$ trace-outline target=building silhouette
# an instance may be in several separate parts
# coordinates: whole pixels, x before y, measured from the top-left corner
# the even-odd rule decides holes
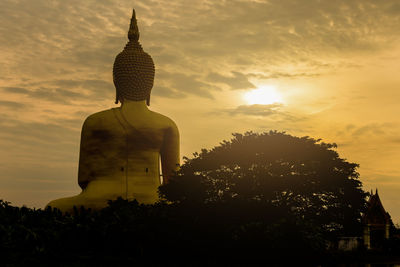
[[[383,243],[390,237],[390,231],[391,219],[389,213],[385,211],[379,196],[377,188],[375,194],[371,191],[371,195],[368,202],[368,207],[366,212],[363,217],[364,228],[363,237],[363,243],[366,249],[379,249],[383,247]]]

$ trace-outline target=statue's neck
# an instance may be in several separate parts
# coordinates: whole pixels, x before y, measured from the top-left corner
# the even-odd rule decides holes
[[[125,100],[124,100],[121,106],[121,109],[124,111],[131,112],[135,112],[148,111],[148,107],[146,104],[146,100],[139,101]]]

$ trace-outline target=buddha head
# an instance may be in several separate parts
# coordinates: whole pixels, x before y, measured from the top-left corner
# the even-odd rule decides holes
[[[113,68],[113,79],[116,90],[116,104],[117,104],[125,99],[136,101],[146,100],[147,105],[150,105],[150,95],[154,80],[155,70],[154,63],[150,55],[143,51],[143,49],[139,41],[139,31],[135,14],[135,10],[133,10],[128,37],[129,40],[123,51],[116,56]]]

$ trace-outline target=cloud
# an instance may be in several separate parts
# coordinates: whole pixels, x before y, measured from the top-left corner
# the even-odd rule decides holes
[[[144,50],[150,53],[155,60],[157,73],[161,70],[173,74],[169,77],[156,74],[159,96],[171,98],[189,95],[211,98],[218,86],[211,86],[209,82],[227,85],[231,89],[255,88],[248,78],[267,79],[288,79],[321,75],[322,70],[328,71],[339,67],[350,66],[354,55],[384,49],[395,43],[399,36],[398,25],[400,19],[397,12],[398,3],[392,0],[377,4],[373,0],[341,1],[332,2],[313,0],[302,2],[292,0],[274,1],[198,1],[189,5],[186,0],[176,0],[172,6],[156,0],[150,1],[138,1],[135,5]],[[117,0],[99,2],[88,0],[83,3],[76,0],[66,1],[57,0],[50,3],[44,0],[31,1],[27,0],[18,1],[4,0],[0,4],[0,47],[2,51],[2,72],[22,78],[37,80],[52,80],[55,76],[59,80],[101,80],[107,82],[111,81],[112,65],[115,57],[123,48],[127,41],[126,34],[131,13],[131,3]],[[45,95],[49,100],[62,101],[54,97]],[[99,91],[97,95],[107,93],[108,89]],[[288,65],[292,67],[290,72],[284,70]],[[16,83],[4,86],[16,87]],[[53,94],[68,94],[60,91]],[[259,73],[254,75],[243,73]]]
[[[279,113],[279,108],[283,106],[281,104],[277,104],[263,105],[255,104],[253,105],[241,105],[237,107],[234,109],[230,109],[224,110],[224,112],[230,115],[239,115],[258,116],[262,116],[264,117],[274,115]]]
[[[34,165],[41,165],[45,167],[49,164],[56,166],[70,164],[77,165],[77,153],[79,146],[79,126],[66,123],[60,119],[57,123],[53,122],[26,122],[15,119],[1,117],[0,126],[2,130],[0,133],[0,144],[1,148],[0,156],[3,160],[6,166],[2,166],[2,172],[13,172],[13,166],[18,167],[25,164]],[[36,175],[27,173],[28,177],[24,178],[29,178]],[[25,188],[21,183],[20,188]]]
[[[201,77],[198,75],[190,75],[174,72],[160,71],[156,73],[156,79],[158,79],[156,82],[157,85],[154,91],[156,94],[168,97],[179,96],[177,97],[181,98],[187,95],[192,95],[201,97],[206,98],[213,99],[212,91],[219,91],[219,88],[208,83],[201,81]]]
[[[19,90],[15,90],[9,91],[9,87],[2,87],[3,91],[9,92],[13,94],[19,94],[26,95],[31,98],[38,99],[42,99],[61,104],[69,104],[71,100],[81,99],[82,95],[78,93],[63,89],[59,88],[45,88],[41,87],[34,90],[30,90],[23,88],[19,88]]]
[[[175,50],[184,51],[188,54],[219,58],[224,57],[232,58],[238,55],[252,53],[260,55],[270,55],[273,62],[279,57],[285,60],[291,58],[296,60],[323,52],[327,49],[335,53],[340,52],[379,49],[386,44],[368,33],[372,31],[383,36],[394,25],[393,17],[388,17],[381,5],[376,5],[371,1],[340,1],[333,3],[314,1],[300,2],[288,0],[284,1],[252,2],[242,1],[209,2],[195,5],[182,16],[174,17],[164,21],[165,25],[158,30],[159,24],[153,25],[151,34],[152,40],[156,34],[162,38],[168,36],[168,40],[174,43]],[[177,1],[175,6],[176,10],[183,8],[183,1]],[[192,19],[184,24],[179,24],[180,21],[186,20],[190,15]],[[172,27],[172,25],[180,25],[179,31]],[[381,20],[375,20],[377,15]]]
[[[249,81],[246,75],[243,74],[239,72],[233,71],[232,72],[232,76],[224,76],[220,74],[212,72],[208,74],[207,79],[207,80],[212,82],[225,84],[229,86],[231,90],[240,89],[244,89],[255,88],[256,86],[250,82]]]
[[[357,127],[350,127],[352,128],[347,127],[348,130],[353,130],[351,134],[353,135],[351,136],[357,137],[369,135],[377,135],[381,136],[386,134],[386,132],[385,132],[387,129],[392,127],[392,125],[391,124],[383,123],[371,123],[366,125]]]
[[[169,98],[182,98],[186,97],[186,95],[178,90],[173,88],[169,88],[164,86],[155,86],[152,90],[152,95],[164,97]]]
[[[25,108],[26,106],[25,104],[12,101],[0,101],[0,107],[4,107],[8,108],[15,109]]]
[[[102,80],[93,79],[91,80],[74,80],[59,80],[43,81],[31,83],[26,83],[19,87],[0,87],[1,91],[13,94],[21,94],[36,99],[44,99],[55,103],[66,104],[71,104],[71,101],[78,100],[92,99],[93,100],[102,100],[112,95],[115,91],[114,86],[109,82]]]
[[[81,89],[81,94],[86,98],[104,99],[106,95],[107,97],[115,93],[115,88],[113,84],[107,81],[98,79],[89,79],[85,80],[54,80],[47,83],[52,85],[69,90],[77,89]],[[88,92],[88,96],[83,92]]]
[[[253,105],[241,105],[237,107],[232,109],[228,109],[218,110],[212,114],[225,114],[231,116],[253,116],[266,118],[270,118],[271,120],[283,122],[283,121],[290,122],[295,122],[304,121],[306,118],[300,115],[295,115],[283,109],[284,108],[283,104],[277,103],[266,105],[255,104]]]
[[[71,144],[72,140],[74,140],[77,134],[79,135],[79,129],[69,127],[64,125],[63,120],[59,120],[57,124],[55,123],[25,122],[14,119],[1,117],[0,122],[0,127],[2,128],[2,132],[0,134],[2,136],[2,140],[8,140],[9,142],[29,145],[38,146],[46,144],[51,144],[55,146],[58,144]]]
[[[1,87],[2,91],[15,94],[27,94],[31,93],[31,91],[21,87]]]
[[[312,77],[316,77],[321,75],[321,73],[307,72],[293,73],[278,71],[269,71],[267,75],[263,74],[256,74],[250,73],[249,76],[251,77],[255,77],[262,80],[270,79],[289,78],[299,78]]]

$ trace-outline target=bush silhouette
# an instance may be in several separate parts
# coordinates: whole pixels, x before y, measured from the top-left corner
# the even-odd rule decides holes
[[[245,134],[235,134],[232,140],[223,142],[215,148],[195,153],[193,159],[186,158],[180,170],[168,183],[159,188],[161,200],[153,205],[145,205],[121,199],[110,201],[107,208],[95,212],[83,209],[64,215],[57,210],[41,210],[14,207],[0,200],[0,252],[4,263],[17,263],[22,265],[60,262],[86,265],[119,265],[141,263],[171,264],[204,263],[243,263],[260,262],[267,263],[306,259],[313,259],[318,255],[325,255],[326,241],[337,235],[360,230],[360,215],[365,205],[365,194],[362,190],[356,169],[358,165],[339,158],[335,144],[329,144],[307,137],[300,138],[277,132],[258,134],[249,132]],[[291,256],[281,258],[283,254]]]

